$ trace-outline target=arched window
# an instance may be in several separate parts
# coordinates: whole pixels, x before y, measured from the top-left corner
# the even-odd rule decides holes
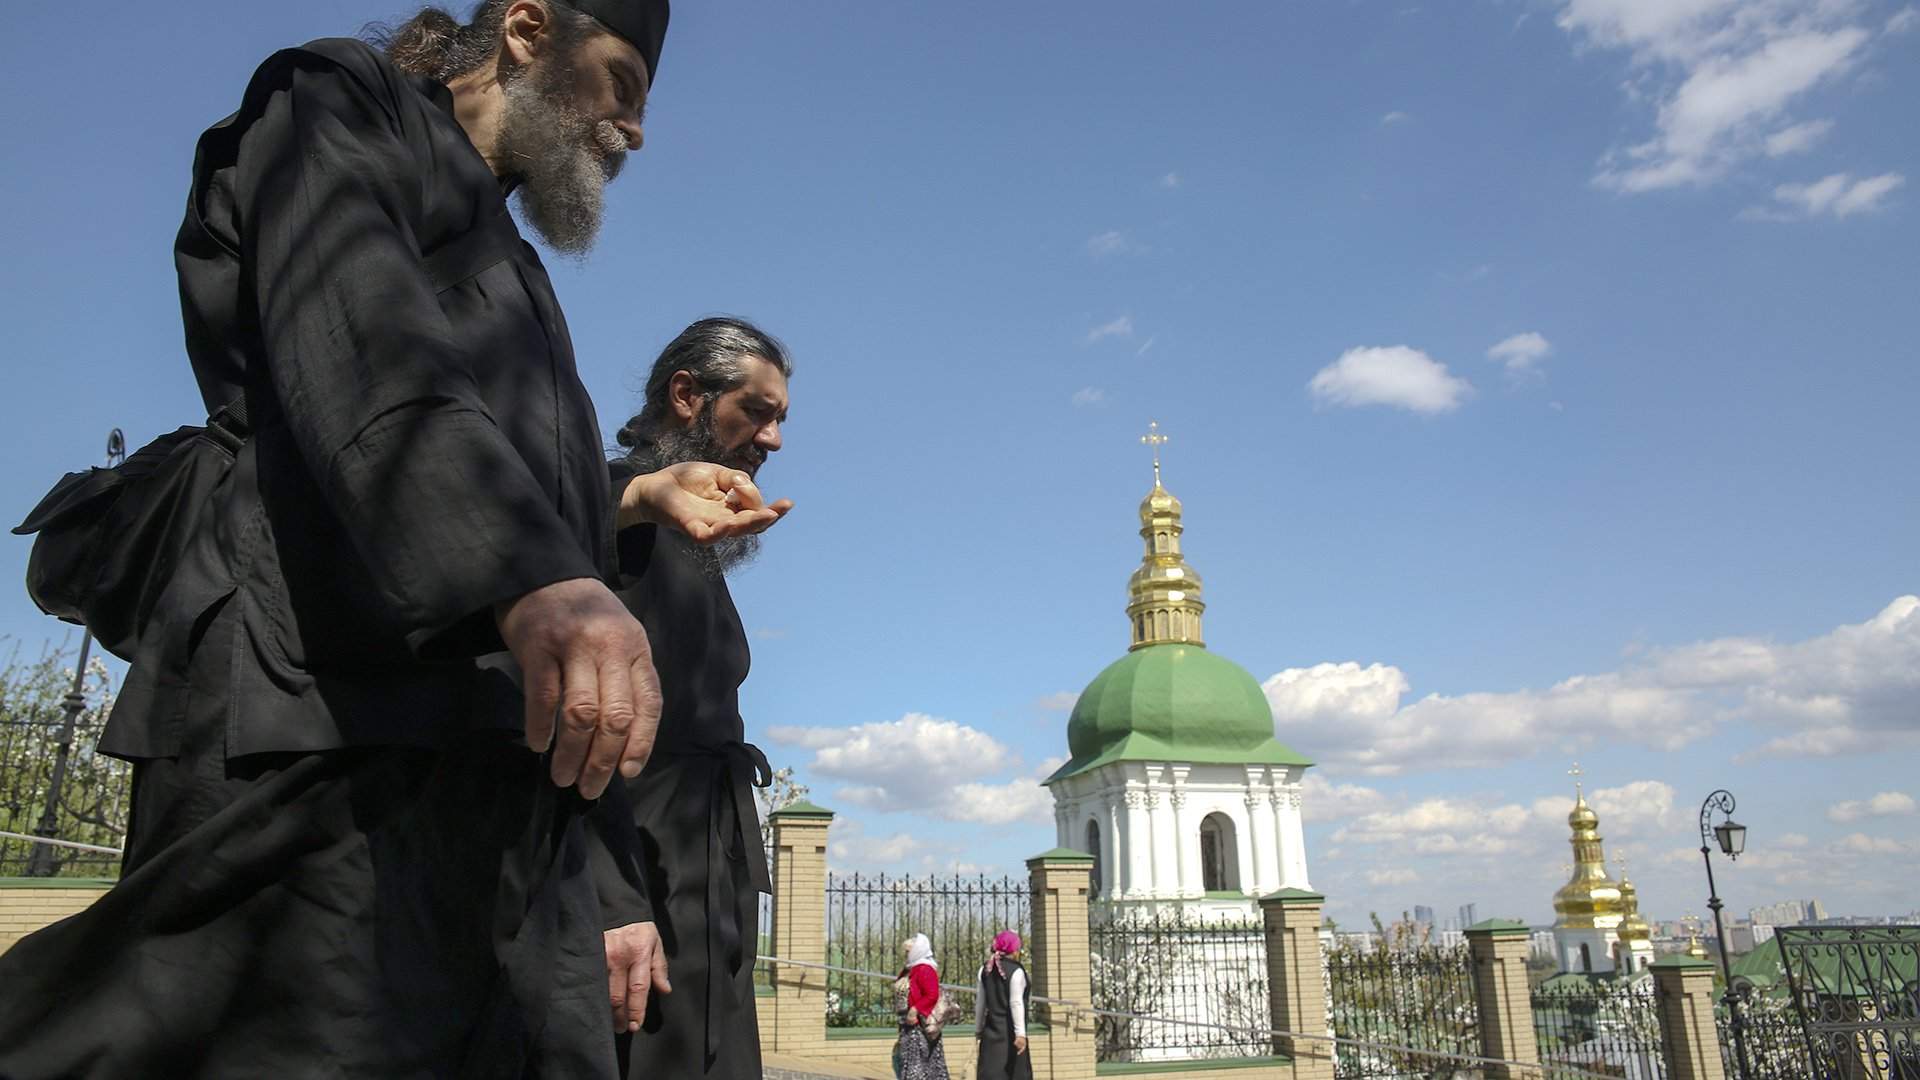
[[[1584,973],[1592,973],[1592,968],[1590,946],[1586,943],[1580,944],[1581,971]]]
[[[1216,812],[1206,816],[1200,824],[1200,847],[1203,889],[1208,892],[1238,892],[1240,888],[1238,876],[1238,853],[1233,822],[1227,815]]]
[[[1103,871],[1103,857],[1099,827],[1095,820],[1088,819],[1085,831],[1086,849],[1093,857],[1090,884],[1090,895],[1096,897],[1102,895]]]

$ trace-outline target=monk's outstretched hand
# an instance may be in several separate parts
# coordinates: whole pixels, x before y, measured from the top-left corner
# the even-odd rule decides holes
[[[792,500],[782,499],[769,504],[747,472],[711,463],[694,461],[678,463],[655,472],[634,477],[623,492],[618,513],[619,528],[648,523],[673,527],[701,544],[765,531],[793,508]]]
[[[651,992],[669,993],[668,965],[655,924],[651,922],[631,924],[604,932],[610,1002],[615,1030],[619,1032],[636,1032],[644,1020],[647,1002]]]
[[[585,798],[599,798],[616,770],[627,779],[638,775],[652,751],[661,710],[661,694],[645,630],[603,582],[583,577],[542,587],[498,606],[496,617],[500,633],[525,675],[525,731],[529,748],[542,753],[551,745],[550,776],[558,787],[576,787]]]

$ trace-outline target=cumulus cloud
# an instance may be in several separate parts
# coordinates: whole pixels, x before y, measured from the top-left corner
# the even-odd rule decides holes
[[[1409,884],[1419,881],[1419,875],[1413,870],[1401,867],[1397,868],[1367,870],[1366,877],[1368,883],[1377,886],[1391,886]]]
[[[1882,209],[1888,195],[1905,184],[1905,177],[1897,173],[1888,173],[1856,180],[1849,173],[1835,173],[1811,183],[1779,185],[1773,192],[1777,207],[1751,208],[1744,216],[1766,220],[1790,220],[1828,216],[1839,219]]]
[[[1161,188],[1166,189],[1174,189],[1180,187],[1182,183],[1182,179],[1178,173],[1174,172],[1168,172],[1161,177],[1158,183]]]
[[[1051,796],[1038,783],[1065,759],[1051,759],[1030,773],[1002,782],[990,778],[1020,764],[1010,749],[994,737],[969,726],[920,713],[910,713],[895,721],[863,724],[845,728],[777,726],[770,729],[767,738],[776,743],[814,751],[807,772],[844,782],[834,790],[837,800],[859,807],[886,812],[912,811],[950,820],[996,825],[1051,821]]]
[[[1914,814],[1916,810],[1916,801],[1909,795],[1899,792],[1881,792],[1868,799],[1843,801],[1832,806],[1826,812],[1827,819],[1836,823],[1849,823],[1864,818]]]
[[[1092,386],[1086,386],[1075,392],[1071,397],[1071,402],[1075,407],[1082,408],[1098,406],[1104,404],[1106,400],[1106,393],[1103,388]]]
[[[1446,366],[1418,349],[1402,346],[1358,347],[1347,350],[1336,361],[1319,371],[1308,383],[1308,392],[1318,407],[1389,406],[1429,414],[1454,410],[1473,392],[1469,382],[1450,373]]]
[[[1831,131],[1834,122],[1828,120],[1816,120],[1795,124],[1767,136],[1764,145],[1765,154],[1772,159],[1808,151]]]
[[[1085,337],[1085,343],[1092,344],[1109,337],[1128,338],[1134,335],[1134,325],[1129,315],[1124,314],[1106,323],[1090,328]]]
[[[1275,713],[1277,734],[1297,745],[1311,745],[1320,761],[1378,775],[1406,771],[1495,765],[1529,757],[1544,746],[1622,741],[1661,750],[1677,750],[1730,723],[1779,732],[1750,756],[1826,756],[1863,751],[1920,748],[1920,597],[1902,596],[1865,623],[1846,625],[1804,642],[1781,644],[1750,638],[1727,638],[1644,652],[1620,671],[1571,677],[1544,689],[1426,696],[1407,703],[1410,682],[1402,670],[1389,664],[1325,663],[1280,671],[1262,684]]]
[[[1551,353],[1552,345],[1541,333],[1529,331],[1513,335],[1491,346],[1487,353],[1489,358],[1504,365],[1509,374],[1522,375],[1534,370],[1537,364]]]
[[[1794,151],[1796,141],[1810,143],[1820,135],[1803,124],[1784,123],[1813,90],[1834,82],[1866,61],[1874,31],[1865,22],[1868,6],[1851,0],[1564,0],[1556,21],[1582,45],[1624,52],[1631,62],[1630,99],[1651,104],[1653,131],[1644,140],[1608,152],[1595,179],[1600,185],[1628,193],[1713,183],[1759,155]],[[1798,127],[1803,129],[1778,144],[1771,141]]]
[[[1302,783],[1302,815],[1305,822],[1342,820],[1384,808],[1390,800],[1377,789],[1355,784],[1345,784],[1332,781],[1318,771],[1307,773]]]

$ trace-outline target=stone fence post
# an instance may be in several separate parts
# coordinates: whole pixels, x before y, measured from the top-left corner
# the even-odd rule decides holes
[[[833,812],[802,800],[775,811],[769,817],[772,835],[773,918],[771,955],[781,959],[826,963],[826,840]],[[773,992],[770,1009],[760,1020],[764,1052],[824,1057],[826,1049],[826,972],[817,968],[770,963]]]
[[[1652,963],[1663,1049],[1668,1067],[1668,1080],[1725,1080],[1725,1069],[1720,1050],[1714,1014],[1714,966],[1710,961],[1675,953]]]
[[[1265,925],[1270,1023],[1274,1030],[1312,1035],[1328,1032],[1328,1007],[1319,934],[1324,904],[1324,895],[1288,887],[1259,900]],[[1325,1040],[1279,1036],[1274,1039],[1274,1053],[1293,1058],[1295,1080],[1332,1080],[1335,1075],[1335,1045]]]
[[[1035,1002],[1034,1010],[1048,1025],[1047,1039],[1029,1041],[1036,1080],[1092,1080],[1095,1074],[1095,1018],[1085,1010],[1092,1002],[1088,897],[1094,856],[1061,847],[1026,860],[1032,889],[1032,937],[1033,995],[1079,1003],[1083,1008],[1063,1008]]]
[[[1526,966],[1531,932],[1525,923],[1497,919],[1480,922],[1465,931],[1472,964],[1472,977],[1477,1007],[1482,1056],[1538,1065],[1539,1059]],[[1487,1065],[1483,1071],[1488,1080],[1509,1080],[1540,1075],[1537,1069],[1515,1068],[1505,1065]]]

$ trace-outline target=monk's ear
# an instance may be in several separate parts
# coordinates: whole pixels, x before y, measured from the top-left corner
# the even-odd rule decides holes
[[[671,376],[667,388],[667,394],[670,408],[677,421],[683,426],[691,424],[698,415],[704,400],[704,394],[698,382],[691,373],[685,370],[678,370]]]
[[[515,67],[524,66],[549,45],[553,27],[554,13],[543,0],[515,0],[503,15],[501,54],[503,60]]]

